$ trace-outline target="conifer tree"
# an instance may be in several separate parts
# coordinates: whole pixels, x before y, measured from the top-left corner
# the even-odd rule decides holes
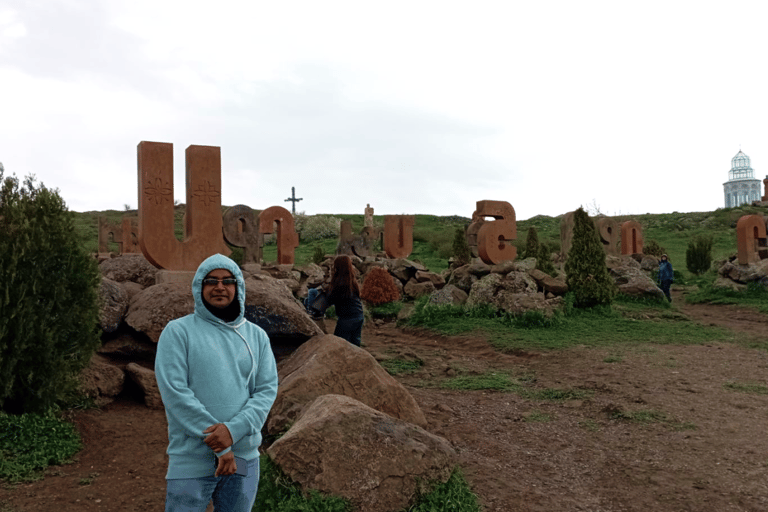
[[[471,252],[466,237],[465,229],[457,228],[455,234],[452,246],[453,251],[454,263],[457,267],[467,264],[471,261]]]
[[[523,258],[528,258],[532,257],[537,258],[539,257],[539,245],[538,236],[536,228],[532,226],[529,229],[527,234],[525,250],[523,254]]]
[[[608,272],[605,262],[605,254],[593,223],[589,216],[583,209],[579,208],[574,213],[573,241],[565,264],[566,280],[569,291],[573,293],[575,307],[591,307],[599,305],[610,304],[616,292],[615,286]]]

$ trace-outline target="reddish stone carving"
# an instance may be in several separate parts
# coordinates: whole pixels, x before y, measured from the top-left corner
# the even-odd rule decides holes
[[[236,205],[226,210],[223,217],[223,234],[226,241],[231,245],[244,249],[243,263],[260,263],[262,258],[262,247],[263,245],[256,220],[256,214],[251,208],[245,205]]]
[[[144,256],[158,268],[177,271],[194,271],[205,258],[217,253],[228,255],[232,253],[224,242],[222,235],[221,196],[221,168],[220,147],[190,145],[186,150],[186,213],[184,223],[184,240],[179,242],[174,233],[173,166],[173,144],[142,141],[137,147],[139,184],[139,243]]]
[[[367,257],[373,255],[373,247],[376,240],[380,235],[381,230],[368,225],[362,229],[358,236],[353,233],[351,221],[341,221],[339,241],[336,250],[336,254],[356,255],[361,258]]]
[[[384,250],[389,258],[405,258],[410,255],[413,249],[413,227],[415,223],[415,216],[411,215],[384,215]]]
[[[768,240],[766,232],[766,222],[762,216],[758,215],[747,215],[741,217],[738,221],[736,226],[737,236],[738,262],[743,265],[760,262],[761,258],[760,251],[765,251]]]
[[[273,233],[273,223],[277,223],[277,238],[278,264],[294,264],[294,250],[299,244],[299,237],[295,230],[293,215],[286,209],[279,206],[272,206],[262,211],[259,216],[259,231],[262,235]]]
[[[643,241],[642,226],[637,221],[631,220],[622,223],[621,230],[621,255],[643,254]]]
[[[503,201],[482,200],[476,202],[476,209],[472,217],[473,221],[467,229],[468,238],[476,238],[477,256],[486,264],[495,264],[516,259],[517,249],[511,243],[516,237],[516,215],[514,209],[510,203]],[[485,221],[484,217],[493,217],[493,221]]]
[[[600,217],[595,220],[596,227],[602,243],[604,250],[607,255],[618,255],[619,250],[618,245],[620,232],[619,231],[617,222],[613,219],[608,217]]]
[[[764,194],[762,197],[762,201],[764,202],[768,202],[768,176],[765,176],[767,177],[763,180],[764,188]]]
[[[370,207],[370,203],[369,205],[368,203],[365,209],[364,220],[364,226],[367,227],[373,227],[374,223],[373,219],[374,209]]]
[[[573,239],[574,216],[574,212],[569,212],[564,214],[561,220],[560,226],[561,254],[561,258],[565,259],[571,247]]]
[[[99,217],[98,224],[98,250],[101,254],[109,252],[109,242],[116,243],[118,246],[117,254],[141,253],[138,244],[138,222],[137,218],[131,217],[123,217],[121,224],[109,222],[106,217]]]
[[[138,231],[138,217],[123,217],[122,222],[122,239],[121,254],[141,254],[141,249],[139,244]]]

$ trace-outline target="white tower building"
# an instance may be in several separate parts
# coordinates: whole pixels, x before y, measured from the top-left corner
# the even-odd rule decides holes
[[[750,158],[740,150],[732,159],[732,167],[729,173],[729,179],[724,185],[725,207],[734,207],[760,200],[760,181],[754,178],[754,171],[750,165]]]

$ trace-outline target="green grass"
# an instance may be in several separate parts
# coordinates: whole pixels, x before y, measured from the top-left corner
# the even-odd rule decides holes
[[[610,414],[611,419],[619,421],[623,421],[645,425],[657,423],[662,424],[676,431],[696,430],[696,425],[689,422],[679,422],[669,416],[666,413],[654,410],[640,410],[631,412],[621,411],[616,411]]]
[[[462,375],[438,381],[435,385],[443,389],[462,390],[468,391],[487,390],[506,392],[512,392],[525,399],[539,401],[560,401],[586,399],[591,398],[595,392],[591,390],[551,388],[536,388],[532,386],[536,379],[529,374],[513,377],[508,372],[500,371],[487,371],[481,374],[469,375]]]
[[[543,423],[547,422],[552,421],[553,417],[552,415],[548,414],[538,411],[533,411],[524,417],[524,421],[528,422],[539,423]]]
[[[376,306],[374,306],[369,308],[370,313],[373,318],[391,319],[396,318],[398,314],[401,310],[403,306],[403,301],[394,301]]]
[[[324,495],[313,489],[306,494],[302,493],[299,485],[291,481],[269,457],[261,455],[261,472],[256,502],[252,511],[260,512],[351,512],[352,506],[341,497]],[[473,494],[462,473],[457,466],[446,483],[426,483],[424,491],[416,496],[415,504],[401,512],[480,512],[477,497]]]
[[[740,292],[718,288],[714,288],[710,285],[714,280],[714,274],[710,274],[708,279],[700,280],[698,290],[686,295],[686,302],[694,304],[706,303],[720,305],[736,304],[736,305],[749,307],[755,309],[761,313],[768,314],[768,288],[756,283],[751,283],[745,291]]]
[[[761,384],[753,382],[743,383],[732,382],[728,382],[723,385],[726,389],[739,392],[750,394],[764,395],[768,394],[768,386]]]
[[[424,364],[422,360],[409,360],[398,358],[392,358],[380,362],[380,364],[389,374],[394,376],[397,375],[409,374],[415,372]]]
[[[26,414],[15,416],[0,413],[0,478],[9,483],[14,483],[41,479],[43,470],[49,466],[67,463],[81,448],[81,440],[73,424],[53,417],[34,414]]]
[[[446,335],[465,335],[471,333],[484,335],[496,349],[508,352],[523,350],[552,350],[583,346],[593,347],[648,343],[667,344],[695,344],[716,341],[729,341],[735,337],[727,330],[691,322],[677,314],[646,319],[634,318],[622,313],[619,307],[605,307],[581,310],[571,309],[546,320],[543,315],[531,313],[522,316],[524,321],[506,314],[500,314],[491,307],[469,308],[458,306],[427,306],[425,300],[419,300],[408,323],[430,329]],[[654,306],[650,311],[668,311],[662,306]],[[534,317],[540,322],[527,321]]]

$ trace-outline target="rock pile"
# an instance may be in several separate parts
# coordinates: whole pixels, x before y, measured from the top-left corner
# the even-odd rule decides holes
[[[714,287],[723,288],[738,291],[744,291],[752,283],[768,289],[768,259],[763,259],[756,263],[742,265],[738,263],[737,258],[734,256],[729,259],[716,264],[718,268],[718,276],[713,284]]]

